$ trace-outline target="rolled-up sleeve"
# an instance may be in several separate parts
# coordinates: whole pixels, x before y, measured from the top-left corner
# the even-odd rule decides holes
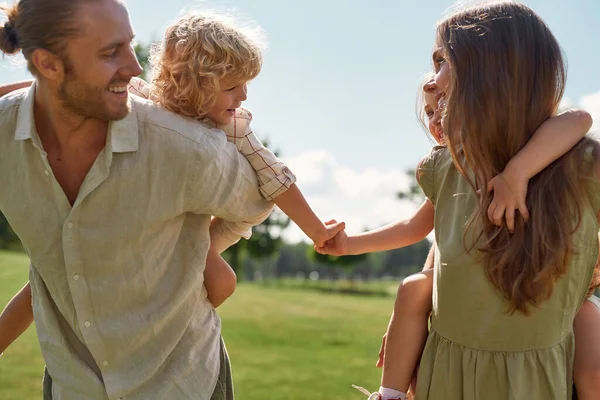
[[[239,152],[246,158],[256,173],[258,178],[260,192],[265,199],[272,201],[291,187],[296,181],[296,177],[283,161],[278,158],[273,152],[266,148],[251,128],[252,114],[247,110],[242,108],[238,108],[231,123],[225,126],[218,126],[225,132],[228,141],[234,143]]]

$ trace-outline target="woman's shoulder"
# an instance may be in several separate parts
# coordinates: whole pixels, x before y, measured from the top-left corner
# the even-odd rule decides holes
[[[437,168],[443,165],[448,161],[452,162],[452,160],[450,152],[446,146],[435,146],[428,154],[421,159],[417,167],[417,171],[423,170],[424,172],[429,170],[432,171]]]

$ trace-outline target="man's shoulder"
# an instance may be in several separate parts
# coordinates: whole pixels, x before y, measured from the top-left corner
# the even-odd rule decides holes
[[[169,111],[149,100],[143,99],[135,96],[131,96],[132,106],[136,113],[138,124],[144,126],[146,131],[151,131],[174,138],[178,137],[195,143],[202,144],[218,135],[219,130],[212,128],[201,121],[195,120]]]
[[[4,114],[6,112],[10,110],[18,109],[18,108],[24,100],[30,89],[31,88],[23,88],[9,93],[4,96],[0,97],[0,114]]]

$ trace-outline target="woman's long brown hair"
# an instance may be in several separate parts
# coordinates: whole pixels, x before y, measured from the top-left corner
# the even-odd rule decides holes
[[[539,126],[554,114],[562,98],[566,79],[566,69],[559,44],[544,22],[530,8],[515,2],[495,2],[458,11],[438,24],[437,42],[451,69],[444,129],[454,164],[475,190],[481,189],[480,202],[465,231],[465,245],[470,252],[475,246],[482,252],[483,264],[489,279],[510,303],[509,312],[519,311],[527,314],[529,306],[537,306],[551,296],[555,282],[566,273],[569,260],[574,254],[572,235],[580,224],[584,203],[589,197],[583,177],[591,174],[591,163],[583,163],[585,148],[594,142],[585,138],[568,153],[530,180],[526,197],[531,220],[526,224],[518,214],[514,234],[510,234],[507,229],[497,227],[488,220],[486,211],[493,197],[485,190],[488,182],[503,170],[509,161],[527,142]],[[470,230],[475,236],[467,235]],[[468,236],[472,242],[470,249]]]

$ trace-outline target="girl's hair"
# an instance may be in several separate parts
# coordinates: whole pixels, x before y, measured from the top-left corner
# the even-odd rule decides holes
[[[481,190],[479,206],[467,225],[464,238],[467,244],[467,232],[476,225],[482,229],[475,233],[472,249],[480,244],[487,277],[509,302],[511,313],[518,311],[527,314],[529,305],[536,306],[550,297],[555,283],[567,270],[568,262],[575,252],[572,235],[579,226],[588,195],[585,177],[592,177],[592,163],[583,163],[584,153],[591,145],[597,147],[597,143],[587,138],[535,177],[530,180],[527,195],[527,205],[530,211],[530,221],[526,224],[519,214],[516,218],[515,233],[511,235],[506,228],[498,228],[488,220],[486,211],[493,196],[485,190],[488,182],[503,170],[511,158],[525,145],[537,128],[555,113],[563,94],[566,77],[566,69],[559,45],[547,26],[531,9],[519,3],[503,1],[475,6],[455,12],[437,25],[437,42],[444,57],[450,64],[451,75],[447,92],[447,105],[443,128],[454,163],[473,188]]]
[[[20,0],[13,5],[1,4],[0,9],[7,17],[7,21],[0,28],[0,50],[5,54],[15,54],[22,50],[24,56],[27,60],[29,70],[34,76],[39,74],[31,60],[32,53],[37,49],[44,49],[64,59],[65,55],[66,40],[77,35],[80,26],[76,18],[77,8],[83,3],[89,3],[98,0]]]
[[[428,118],[424,110],[425,106],[425,93],[424,89],[425,85],[433,79],[435,75],[433,72],[428,72],[422,79],[418,87],[416,99],[416,112],[417,118],[419,122],[425,131],[428,137],[432,143],[436,142],[435,138],[431,134],[429,130],[428,122]]]
[[[152,97],[165,108],[176,113],[199,119],[204,118],[215,103],[217,92],[223,89],[219,87],[219,80],[225,77],[233,82],[244,83],[256,77],[262,68],[262,43],[257,30],[244,30],[223,16],[203,14],[196,12],[189,12],[168,27],[161,45],[152,49],[150,59],[153,71],[153,80]]]

